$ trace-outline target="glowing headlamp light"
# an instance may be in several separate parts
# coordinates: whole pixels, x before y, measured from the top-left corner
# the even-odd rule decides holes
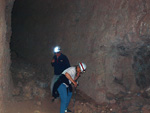
[[[60,47],[58,46],[57,45],[54,49],[54,53],[56,53],[60,52]]]

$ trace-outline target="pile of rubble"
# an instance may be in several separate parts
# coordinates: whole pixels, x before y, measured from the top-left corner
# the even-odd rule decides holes
[[[17,62],[13,63],[11,67],[11,72],[14,84],[14,89],[12,93],[13,96],[20,96],[24,99],[26,100],[29,99],[33,99],[35,97],[43,98],[47,95],[48,95],[47,91],[46,91],[48,87],[48,80],[43,79],[42,77],[43,77],[42,73],[38,72],[40,71],[37,72],[36,68],[32,68],[34,67],[29,64],[27,64],[25,63],[26,62],[20,61],[24,63]]]
[[[111,95],[112,94],[107,95],[110,100],[110,102],[109,103],[97,104],[87,99],[90,97],[85,97],[85,95],[84,96],[80,94],[77,94],[77,96],[81,96],[81,99],[76,99],[75,105],[72,105],[72,106],[76,107],[71,109],[75,109],[75,113],[150,113],[150,101],[149,97],[150,92],[149,90],[150,88],[148,88],[144,91],[143,91],[136,93],[129,92],[125,93],[121,93],[115,96],[115,97]],[[84,99],[82,98],[87,98],[86,99],[86,101],[81,100]],[[73,103],[74,103],[73,99],[72,102]]]

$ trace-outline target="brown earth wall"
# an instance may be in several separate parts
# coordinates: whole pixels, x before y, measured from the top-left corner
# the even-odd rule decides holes
[[[120,92],[135,91],[139,90],[139,87],[137,87],[135,79],[135,70],[133,67],[134,61],[135,63],[134,56],[138,55],[136,52],[144,45],[148,47],[150,40],[150,28],[150,13],[149,15],[150,7],[150,0],[43,0],[17,0],[14,6],[13,15],[13,19],[12,23],[13,27],[12,48],[19,56],[37,65],[41,66],[44,70],[48,72],[48,76],[53,77],[53,69],[50,64],[53,54],[53,47],[57,45],[61,46],[63,53],[67,55],[71,63],[71,65],[75,65],[79,62],[85,62],[87,65],[87,70],[85,74],[80,78],[79,83],[79,89],[94,99],[99,103],[108,102],[106,95],[107,93],[116,94]]]
[[[6,100],[10,97],[10,92],[12,88],[10,73],[9,69],[10,67],[10,52],[9,45],[11,32],[10,25],[11,12],[13,1],[11,0],[7,1],[9,0],[0,0],[0,113],[4,113],[4,108]]]

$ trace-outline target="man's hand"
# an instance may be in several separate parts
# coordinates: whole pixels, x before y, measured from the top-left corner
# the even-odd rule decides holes
[[[76,88],[77,86],[77,82],[75,82],[73,83]]]
[[[53,60],[50,62],[54,63],[55,61],[55,59],[51,59]]]

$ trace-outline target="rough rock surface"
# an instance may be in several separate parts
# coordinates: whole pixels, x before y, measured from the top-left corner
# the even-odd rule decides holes
[[[41,98],[41,99],[45,97],[46,95],[47,97],[48,90],[47,92],[45,88],[48,88],[49,84],[48,78],[46,79],[42,78],[42,73],[40,73],[38,69],[35,68],[35,66],[31,66],[33,65],[27,63],[20,59],[14,60],[14,59],[12,60],[13,62],[11,66],[12,77],[13,79],[14,88],[12,92],[12,96],[17,96],[22,97],[22,99],[26,100],[33,99],[35,97]]]
[[[11,18],[11,11],[13,3],[13,0],[0,0],[0,113],[3,113],[4,108],[5,104],[5,102],[8,98],[10,96],[10,92],[12,87],[12,84],[10,74],[9,68],[10,66],[10,52],[9,45],[11,33],[11,23],[10,25],[11,21],[10,22]]]
[[[120,93],[120,92],[137,91],[148,87],[150,83],[149,81],[150,49],[149,50],[150,42],[150,13],[149,15],[150,7],[150,1],[148,0],[101,0],[57,0],[45,0],[44,2],[41,0],[16,0],[13,11],[13,21],[12,49],[17,52],[18,56],[22,56],[24,58],[37,65],[42,66],[43,70],[51,75],[53,75],[52,67],[50,66],[50,62],[52,58],[52,50],[55,45],[60,45],[63,53],[67,55],[72,65],[76,64],[81,61],[87,63],[87,71],[80,79],[80,84],[79,89],[86,93],[95,100],[100,103],[109,102],[109,100],[106,95],[111,94],[116,95]]]
[[[13,64],[11,66],[12,75],[15,88],[14,89],[13,94],[13,98],[7,102],[7,109],[5,113],[50,113],[50,112],[54,113],[58,113],[60,109],[60,100],[58,99],[53,102],[51,101],[52,99],[49,87],[46,86],[49,86],[44,84],[46,80],[40,78],[42,74],[42,72],[39,73],[37,69],[32,65],[31,64],[18,59],[19,60],[13,60]],[[149,113],[150,109],[150,105],[149,107],[150,101],[149,95],[150,93],[150,88],[148,88],[144,91],[145,90],[141,90],[141,92],[125,92],[127,93],[122,92],[116,95],[109,93],[108,92],[106,96],[109,101],[108,102],[108,103],[99,104],[86,94],[81,91],[80,91],[77,86],[76,92],[73,86],[73,95],[70,102],[69,107],[70,110],[74,111],[74,113]]]

